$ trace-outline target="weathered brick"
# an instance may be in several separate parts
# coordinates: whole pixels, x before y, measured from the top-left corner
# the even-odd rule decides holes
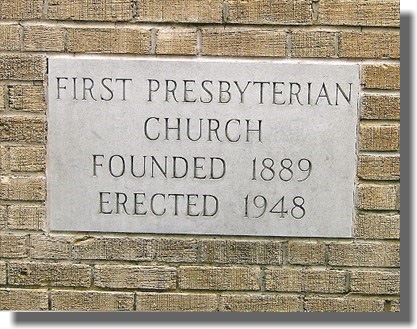
[[[397,184],[386,184],[382,185],[372,184],[359,184],[357,190],[358,190],[357,197],[357,206],[359,209],[372,210],[400,210],[400,186]]]
[[[100,311],[104,312],[115,311],[134,311],[134,293],[125,293],[81,291],[57,291],[55,290],[51,292],[51,310],[56,311]]]
[[[301,0],[282,0],[278,1],[262,0],[253,0],[249,1],[245,0],[227,0],[227,22],[234,23],[261,24],[310,24],[312,21],[312,8],[309,1]]]
[[[27,201],[44,201],[46,196],[45,177],[12,177],[0,176],[0,199],[6,200]]]
[[[42,80],[45,78],[46,70],[46,57],[42,56],[28,55],[10,55],[0,55],[0,80]]]
[[[303,32],[293,32],[291,35],[291,56],[294,57],[336,57],[336,33],[332,32],[318,31],[305,31]]]
[[[360,150],[365,151],[398,151],[400,147],[400,124],[373,124],[363,123],[360,125],[359,146]]]
[[[358,238],[369,239],[400,239],[400,214],[389,214],[367,213],[363,213],[357,215],[354,227],[354,236]]]
[[[375,89],[398,90],[400,89],[400,65],[396,64],[383,64],[379,65],[364,65],[362,72],[362,82],[365,88]]]
[[[272,264],[277,265],[282,264],[282,242],[276,241],[244,240],[219,240],[201,240],[199,249],[201,250],[201,261],[207,263],[230,264]]]
[[[33,146],[28,147],[12,146],[10,149],[10,170],[14,172],[37,172],[45,170],[45,154],[46,152],[45,147],[41,147]]]
[[[339,39],[339,57],[356,58],[392,58],[396,59],[400,58],[400,37],[399,32],[382,31],[380,32],[358,32],[354,31],[352,32],[340,32]]]
[[[68,237],[57,236],[51,235],[31,235],[29,244],[30,248],[30,257],[36,259],[69,259],[70,255],[71,245],[72,239]]]
[[[38,206],[14,205],[10,205],[8,212],[8,228],[16,230],[45,230],[45,222],[46,212],[45,207],[40,205]]]
[[[152,239],[134,238],[98,238],[86,236],[75,240],[72,246],[72,257],[75,259],[86,259],[109,260],[145,261],[148,260],[152,260],[154,251],[154,242]]]
[[[179,287],[182,289],[194,289],[217,290],[259,290],[260,288],[259,282],[260,270],[256,268],[240,267],[209,267],[185,266],[180,268],[179,273]]]
[[[7,216],[8,218],[7,211],[7,207],[2,205],[0,205],[0,231],[4,230],[6,228],[7,224]]]
[[[306,297],[304,307],[307,312],[384,312],[384,300],[375,298],[350,298],[322,297]]]
[[[366,95],[362,98],[361,115],[361,119],[373,119],[396,120],[400,119],[400,96],[382,95]]]
[[[176,239],[170,238],[168,239],[159,239],[156,241],[155,252],[155,260],[163,262],[196,262],[198,255],[198,247],[196,239]]]
[[[393,312],[400,312],[400,300],[392,300],[391,303],[391,307],[390,311]]]
[[[23,51],[54,51],[61,52],[65,50],[64,43],[64,30],[63,28],[47,26],[24,26],[23,33]]]
[[[382,154],[372,155],[360,154],[358,164],[358,177],[369,180],[400,180],[400,155],[388,155]]]
[[[178,0],[162,0],[158,1],[148,0],[138,0],[134,14],[134,18],[139,21],[156,22],[185,22],[208,23],[222,23],[222,10],[223,0],[208,0],[204,1],[196,0],[190,0],[186,1]]]
[[[0,1],[0,19],[11,19],[15,20],[26,19],[37,19],[41,18],[43,9],[43,0],[21,0],[17,1]]]
[[[7,280],[6,263],[2,262],[0,262],[0,285],[5,285],[7,281]]]
[[[299,312],[303,310],[302,299],[298,296],[293,296],[285,295],[287,296],[269,295],[228,295],[220,295],[220,311],[223,312]]]
[[[197,39],[197,33],[195,29],[177,29],[173,28],[168,30],[158,30],[157,34],[156,43],[156,54],[184,55],[196,55]]]
[[[29,142],[42,143],[45,141],[46,131],[46,124],[44,118],[34,117],[12,116],[2,116],[0,119],[0,139],[4,142]]]
[[[303,265],[324,265],[326,261],[326,247],[324,243],[319,243],[311,242],[313,243],[294,241],[290,241],[288,245],[288,261],[290,264]]]
[[[126,21],[132,19],[133,15],[132,0],[99,0],[95,1],[87,0],[81,0],[77,1],[69,0],[48,0],[47,18],[59,20],[75,20],[98,21]]]
[[[216,311],[217,307],[217,296],[214,294],[202,294],[196,293],[192,294],[188,293],[136,293],[136,310],[143,312],[209,312]]]
[[[28,112],[45,112],[46,108],[45,93],[43,86],[25,85],[12,85],[8,86],[8,90],[9,108],[12,110]]]
[[[120,266],[96,265],[94,271],[94,284],[98,287],[105,288],[128,289],[139,289],[160,290],[175,289],[176,285],[176,269],[172,267],[142,266]]]
[[[270,291],[305,292],[336,293],[342,293],[346,291],[346,277],[345,272],[341,271],[327,270],[311,270],[282,268],[267,268],[265,271],[265,290]]]
[[[9,152],[10,147],[8,146],[6,146],[0,145],[0,171],[1,175],[6,175],[10,170],[10,150]]]
[[[0,111],[4,111],[5,110],[6,98],[6,94],[5,89],[3,85],[0,85]]]
[[[48,310],[48,292],[45,290],[21,289],[0,289],[0,310],[11,310],[15,311],[19,310],[24,311],[44,311]]]
[[[53,263],[42,263],[38,262],[34,263],[24,262],[9,262],[9,285],[14,286],[55,286],[78,287],[89,287],[91,280],[91,267],[83,264]]]
[[[67,45],[67,52],[86,53],[116,53],[121,54],[125,53],[140,54],[146,54],[150,53],[151,47],[151,31],[149,30],[133,28],[69,28],[67,36],[68,40]]]
[[[202,30],[202,46],[201,55],[221,56],[240,56],[279,57],[286,57],[286,33],[273,30],[259,29],[252,29],[206,28]]]
[[[394,0],[372,1],[364,0],[328,0],[324,1],[320,1],[318,8],[318,20],[319,24],[330,25],[372,26],[400,26],[400,0]]]
[[[5,258],[21,258],[27,256],[27,245],[26,243],[27,239],[27,235],[7,234],[2,234],[0,237],[0,257]]]
[[[11,25],[0,25],[0,50],[9,51],[19,51],[20,49],[20,36],[19,25],[15,24]]]
[[[353,266],[376,267],[399,267],[400,263],[400,247],[398,243],[390,243],[386,242],[382,243],[331,243],[329,246],[329,258],[328,263],[332,266]]]
[[[367,271],[355,271],[350,274],[350,284],[351,292],[362,294],[381,295],[387,295],[394,294],[398,295],[400,292],[400,275],[399,271],[393,272],[383,271],[385,272]]]

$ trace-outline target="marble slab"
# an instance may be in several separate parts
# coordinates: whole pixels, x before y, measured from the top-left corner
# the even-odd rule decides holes
[[[354,198],[357,156],[358,106],[360,85],[358,64],[291,63],[280,61],[185,59],[114,59],[56,56],[48,59],[47,213],[49,229],[55,231],[83,231],[188,234],[324,237],[351,237],[355,210]]]

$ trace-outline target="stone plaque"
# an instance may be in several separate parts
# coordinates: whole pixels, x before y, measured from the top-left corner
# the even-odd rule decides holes
[[[326,237],[351,237],[354,211],[359,88],[359,66],[355,64],[292,63],[275,61],[186,59],[97,59],[78,57],[54,57],[49,59],[48,78],[47,207],[50,230],[62,231],[90,231],[156,233]]]

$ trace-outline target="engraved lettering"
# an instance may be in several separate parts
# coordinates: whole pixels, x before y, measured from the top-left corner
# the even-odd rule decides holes
[[[262,81],[263,82],[253,82],[253,85],[259,84],[259,104],[263,104],[263,99],[264,91],[263,93],[264,87],[264,85],[270,85],[270,82],[266,82]]]
[[[68,80],[68,78],[64,77],[59,77],[55,78],[57,79],[57,99],[61,99],[60,92],[61,88],[62,90],[66,90],[67,89],[66,85],[63,86],[60,84],[61,80]]]
[[[194,178],[199,179],[205,179],[207,175],[201,176],[198,174],[198,170],[202,170],[204,169],[203,164],[200,163],[199,165],[198,161],[206,159],[203,157],[194,157]]]
[[[109,95],[107,98],[103,97],[103,94],[100,94],[100,96],[101,100],[108,101],[112,100],[113,98],[113,92],[108,85],[106,85],[105,81],[110,80],[111,83],[112,79],[110,78],[103,78],[101,81],[103,87],[108,91]],[[75,93],[75,88],[74,90],[74,95]]]
[[[196,207],[197,205],[198,204],[193,202],[192,203],[191,198],[198,198],[198,195],[196,194],[187,194],[187,216],[198,216],[200,215],[199,211],[198,213],[192,213],[192,211],[191,207]]]
[[[121,81],[122,83],[122,101],[126,101],[126,82],[128,81],[132,81],[132,79],[124,78],[116,78],[115,80],[116,82]]]
[[[106,204],[110,204],[110,202],[104,200],[104,194],[110,195],[112,193],[110,192],[99,192],[99,196],[100,200],[99,205],[99,214],[112,214],[112,210],[108,211],[106,211],[103,209],[103,205]]]
[[[154,167],[156,166],[165,178],[167,177],[167,156],[164,157],[164,163],[162,168],[161,164],[158,161],[153,155],[151,158],[151,177],[155,177],[154,174]]]
[[[148,79],[148,101],[152,101],[152,94],[157,91],[159,90],[160,84],[158,80],[152,79]],[[151,86],[155,83],[156,83],[156,86],[154,87]]]
[[[318,96],[317,97],[315,104],[317,105],[321,97],[322,98],[326,98],[327,101],[329,105],[332,105],[330,99],[325,83],[323,83]]]
[[[162,212],[157,212],[155,209],[155,199],[157,196],[161,196],[165,202],[165,195],[161,193],[157,193],[152,196],[150,200],[150,206],[152,214],[156,216],[163,216],[166,212],[166,208],[164,207],[162,207]]]
[[[127,195],[124,193],[120,192],[116,192],[116,214],[120,214],[120,206],[122,206],[125,214],[129,215],[129,214],[126,208],[127,199]]]
[[[251,120],[246,119],[247,126],[246,133],[247,131],[246,138],[246,142],[249,142],[249,134],[252,133],[257,133],[258,135],[258,142],[262,142],[262,134],[261,132],[262,120],[258,120],[258,128],[251,128],[249,127],[251,122]]]
[[[168,194],[168,198],[173,197],[174,203],[174,211],[173,215],[176,216],[178,216],[178,202],[179,198],[184,198],[184,194]]]
[[[134,159],[137,158],[133,155],[131,155],[130,158],[131,159],[130,166],[130,171],[133,177],[137,178],[141,178],[144,177],[145,173],[146,160],[146,156],[143,156],[143,165],[142,167],[143,169],[141,174],[136,174],[134,170],[135,165],[134,164]]]
[[[195,80],[184,80],[184,102],[196,102],[197,100],[196,98],[192,99],[188,98],[190,97],[190,93],[193,93],[194,91]],[[190,88],[189,84],[192,84],[192,88],[190,89],[188,88]]]
[[[284,82],[273,82],[273,104],[280,105],[284,105],[286,103],[285,100],[283,100],[280,102],[277,101],[277,95],[282,95],[283,93],[283,91],[281,90],[278,91],[277,86],[279,85],[283,86],[284,84]]]
[[[173,158],[172,167],[172,178],[183,178],[187,175],[188,171],[188,163],[187,159],[178,156],[174,156]],[[179,164],[179,160],[181,160],[180,162],[182,162],[183,166],[183,171],[181,175],[179,172],[180,171],[179,169],[180,165]]]
[[[240,139],[240,135],[239,132],[235,138],[232,138],[230,135],[230,130],[229,125],[234,122],[237,123],[238,126],[240,126],[240,120],[238,119],[231,119],[227,121],[225,127],[225,135],[227,140],[231,142],[238,142]]]
[[[217,197],[213,195],[203,195],[203,216],[209,217],[213,217],[214,216],[218,213],[219,209],[219,201]],[[211,204],[211,208],[210,210],[210,206]]]
[[[139,206],[143,206],[144,204],[145,193],[134,193],[134,210],[133,214],[136,215],[145,215],[147,214],[147,210],[145,210],[141,212],[139,210]],[[139,197],[142,197],[142,200],[139,200]]]
[[[149,134],[149,129],[148,125],[151,120],[154,120],[158,122],[159,124],[159,118],[155,117],[151,117],[147,119],[146,118],[144,125],[144,133],[147,139],[151,140],[155,140],[159,139],[160,133],[158,132],[156,136],[157,137],[151,137]]]
[[[216,157],[211,157],[210,160],[211,164],[210,179],[214,179],[215,180],[220,179],[224,177],[226,172],[226,163],[224,160],[224,159]],[[216,176],[215,172],[215,170],[216,164],[215,166],[216,161],[218,164],[218,173]]]
[[[217,140],[221,142],[221,141],[218,135],[218,130],[220,126],[220,124],[219,120],[215,119],[208,119],[208,141],[212,141],[212,133],[214,133],[217,139]],[[212,123],[216,123],[215,124],[213,127]]]
[[[98,100],[93,96],[92,88],[93,90],[94,84],[94,80],[90,78],[82,78],[83,84],[83,96],[82,100],[87,100],[86,96],[86,92],[88,91],[90,95],[91,99],[96,100],[94,101]],[[89,82],[89,84],[86,83]]]
[[[238,81],[234,81],[235,84],[240,94],[240,103],[244,103],[244,94],[248,87],[251,83],[251,81],[248,81],[244,89],[242,90],[239,85]]]
[[[201,95],[200,100],[203,103],[211,103],[213,99],[213,94],[210,89],[209,90],[206,86],[207,83],[210,83],[211,87],[213,85],[213,81],[209,80],[204,80],[202,83],[202,88],[207,94],[210,98],[208,99],[202,97]]]
[[[195,138],[192,138],[191,135],[191,130],[194,130],[195,132],[195,129],[191,129],[191,125],[190,123],[191,119],[189,118],[187,118],[187,138],[190,140],[195,142],[196,141],[200,140],[202,136],[202,123],[203,119],[200,118],[199,121],[199,126],[198,124],[199,130],[199,136]]]
[[[350,104],[352,95],[352,83],[349,83],[349,93],[348,91],[349,96],[346,94],[340,86],[339,83],[336,83],[336,100],[335,104],[338,105],[339,105],[339,94],[340,92],[348,104]]]
[[[166,80],[166,89],[165,102],[169,102],[169,95],[171,92],[172,96],[172,98],[176,101],[174,102],[178,102],[177,97],[176,99],[175,91],[177,87],[177,82],[174,80]],[[172,83],[172,88],[169,87],[169,84]]]
[[[231,99],[231,95],[230,88],[231,86],[229,82],[227,81],[219,81],[219,103],[229,103]],[[226,90],[225,88],[224,90],[224,86],[227,86]]]
[[[180,118],[177,118],[177,124],[178,125],[169,127],[169,118],[165,118],[165,140],[169,140],[169,132],[170,130],[178,132],[177,133],[177,140],[180,140],[181,132],[181,127],[180,122],[181,122]]]
[[[299,105],[304,105],[300,102],[299,98],[299,95],[301,91],[301,86],[299,83],[291,82],[290,83],[290,99],[289,104],[293,104],[293,96],[295,96]],[[293,87],[297,86],[296,87],[296,88]],[[293,90],[296,89],[296,91]]]
[[[103,159],[104,159],[104,155],[93,155],[93,176],[97,176],[96,168],[98,167],[102,167],[104,165],[101,163],[97,163],[97,158],[100,157]]]
[[[120,155],[114,155],[110,157],[109,162],[109,173],[114,177],[122,177],[125,171],[125,162],[124,158]],[[116,165],[114,159],[119,159],[119,166]],[[115,169],[117,172],[117,167],[119,167],[119,173],[117,174],[115,174]]]

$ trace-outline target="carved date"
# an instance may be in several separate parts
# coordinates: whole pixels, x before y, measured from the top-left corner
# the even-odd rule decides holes
[[[283,196],[277,201],[275,198],[272,202],[269,198],[269,201],[264,195],[257,195],[253,197],[247,195],[244,199],[244,218],[252,218],[254,219],[263,217],[269,213],[276,216],[279,216],[280,219],[284,219],[288,216],[294,218],[292,219],[301,220],[305,216],[306,212],[304,206],[305,202],[304,198],[300,196],[296,196],[291,199],[289,206],[287,200],[285,196]]]
[[[252,161],[252,175],[251,180],[262,180],[268,182],[277,179],[286,182],[296,179],[298,182],[302,182],[306,180],[310,177],[312,170],[312,163],[309,159],[303,158],[296,162],[289,158],[284,158],[277,165],[276,161],[271,158],[267,158],[261,159],[254,158]]]

